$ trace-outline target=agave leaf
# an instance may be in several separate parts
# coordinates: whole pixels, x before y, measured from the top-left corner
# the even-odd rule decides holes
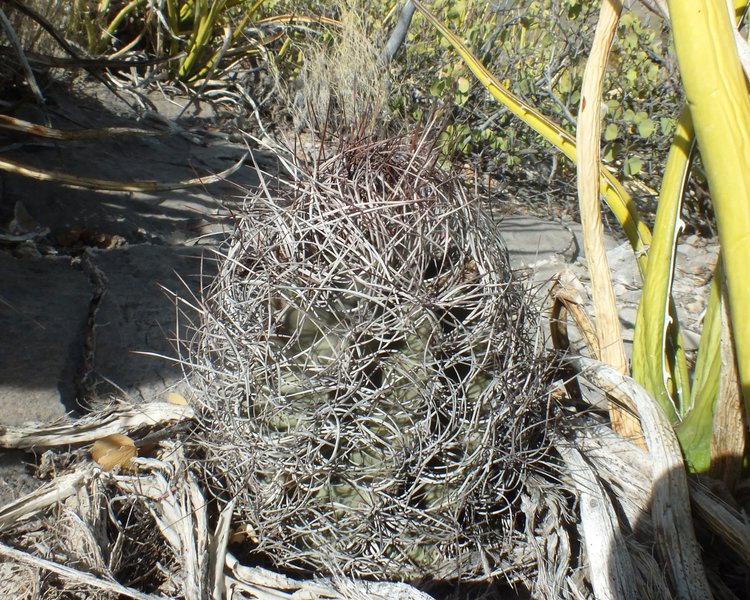
[[[697,137],[715,211],[722,254],[722,267],[725,274],[732,329],[740,379],[747,413],[750,408],[750,288],[747,284],[747,274],[750,269],[750,157],[746,147],[750,136],[750,100],[747,94],[747,83],[739,60],[734,38],[734,26],[725,3],[706,0],[687,2],[668,0],[676,52],[687,99],[690,105]]]
[[[689,407],[687,412],[691,412],[700,403],[709,398],[716,398],[718,394],[721,365],[720,353],[721,329],[721,292],[720,287],[721,275],[721,265],[719,261],[715,270],[705,313],[694,373]]]
[[[211,3],[207,11],[205,2],[196,2],[194,6],[194,12],[192,16],[194,20],[193,30],[190,37],[186,57],[182,60],[177,74],[181,79],[190,80],[202,73],[202,68],[207,68],[211,65],[206,64],[206,53],[217,27],[221,25],[221,14],[225,4],[224,0]]]
[[[685,187],[688,180],[695,141],[690,110],[686,107],[681,115],[665,167],[650,250],[650,268],[646,274],[636,320],[633,346],[632,375],[660,404],[669,418],[673,422],[686,411],[689,394],[689,385],[676,314],[671,298],[676,252],[677,238],[682,228],[680,214]]]
[[[707,309],[704,319],[694,377],[690,409],[676,430],[679,439],[689,467],[693,472],[704,472],[710,467],[712,427],[714,406],[718,397],[721,372],[721,335],[722,331],[720,269],[717,268],[709,296]]]
[[[131,2],[127,3],[115,16],[109,23],[105,30],[100,34],[100,40],[105,43],[110,39],[114,38],[118,29],[124,20],[128,18],[134,10],[144,3],[145,5],[145,0],[131,0]]]

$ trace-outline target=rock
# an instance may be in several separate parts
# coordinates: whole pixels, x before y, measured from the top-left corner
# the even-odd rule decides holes
[[[106,276],[105,291],[95,318],[96,349],[94,359],[95,378],[104,378],[135,399],[148,401],[161,399],[167,389],[177,384],[182,378],[181,368],[175,361],[177,354],[174,341],[177,322],[174,297],[169,292],[188,299],[200,291],[202,248],[145,244],[100,253],[94,260],[94,264]],[[204,264],[205,277],[211,277],[213,261],[207,260]],[[110,385],[99,386],[100,391],[112,389]]]
[[[517,269],[562,264],[572,261],[577,257],[580,250],[578,246],[576,236],[563,225],[526,215],[520,216],[506,217],[498,221],[498,228],[509,249],[512,266]]]
[[[37,258],[19,259],[0,253],[0,272],[4,283],[0,297],[0,379],[0,425],[17,425],[29,421],[48,421],[63,417],[66,413],[76,410],[76,378],[83,364],[83,340],[91,297],[91,288],[87,276],[79,269],[73,267],[68,258]]]

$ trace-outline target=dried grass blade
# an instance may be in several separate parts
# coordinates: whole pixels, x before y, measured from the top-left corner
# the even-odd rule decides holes
[[[116,480],[118,487],[126,493],[146,496],[154,502],[148,506],[155,521],[166,541],[170,544],[175,555],[181,559],[183,595],[186,600],[201,600],[208,595],[209,565],[208,555],[209,541],[207,502],[193,475],[186,467],[184,454],[182,448],[171,448],[168,453],[168,461],[148,461],[152,468],[152,474],[147,477],[121,477]],[[171,475],[179,473],[179,477],[166,477],[161,471]]]
[[[43,138],[64,141],[106,138],[124,135],[153,136],[164,135],[164,132],[146,129],[125,127],[111,127],[91,129],[67,130],[62,130],[26,121],[18,118],[0,114],[0,129],[19,132]]]
[[[228,577],[228,590],[234,587],[245,590],[253,594],[252,598],[275,600],[303,598],[317,598],[335,600],[344,600],[348,598],[359,598],[363,600],[380,600],[386,598],[390,600],[434,600],[433,597],[405,583],[395,582],[373,582],[342,578],[332,581],[326,579],[311,581],[299,581],[261,567],[248,567],[241,564],[232,554],[227,553],[226,564],[233,576]]]
[[[269,591],[274,590],[283,599],[282,590],[290,591],[289,598],[299,590],[305,590],[310,595],[316,594],[323,598],[340,598],[341,596],[332,589],[318,583],[298,581],[278,573],[259,567],[248,567],[242,564],[230,553],[226,553],[226,566],[232,574],[236,581],[243,588],[248,588],[260,598],[264,597],[264,589]]]
[[[651,459],[646,452],[623,438],[604,425],[587,425],[575,432],[573,441],[577,449],[581,451],[598,476],[605,481],[613,489],[621,508],[631,527],[643,527],[645,519],[651,519],[648,515],[650,508],[650,496],[653,485],[652,478],[645,476],[652,471]]]
[[[750,529],[748,525],[746,516],[727,504],[714,494],[698,480],[691,479],[690,484],[691,498],[697,513],[710,529],[727,543],[745,564],[750,567]]]
[[[3,10],[0,8],[0,24],[5,31],[7,37],[15,51],[26,77],[27,83],[37,101],[40,105],[44,103],[45,99],[37,82],[33,72],[23,50],[13,27],[10,21]]]
[[[48,181],[68,186],[96,190],[124,192],[147,192],[168,191],[207,185],[223,180],[237,171],[243,165],[246,158],[247,153],[233,166],[217,174],[189,179],[184,181],[172,183],[165,183],[149,180],[131,182],[127,183],[104,179],[78,176],[67,173],[36,168],[6,159],[0,159],[0,170],[28,177],[42,181]]]
[[[136,600],[163,600],[163,596],[156,596],[143,593],[115,582],[102,580],[93,575],[78,570],[49,560],[34,556],[6,545],[0,542],[0,555],[14,561],[52,572],[64,579],[77,583],[83,586],[101,590]]]
[[[55,504],[78,493],[85,482],[93,476],[93,471],[89,468],[83,468],[68,474],[59,476],[30,493],[0,508],[0,530],[15,526],[18,521],[28,519]]]

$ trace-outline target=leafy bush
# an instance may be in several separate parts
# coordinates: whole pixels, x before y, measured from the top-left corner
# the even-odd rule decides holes
[[[498,3],[439,2],[430,9],[463,38],[464,42],[492,73],[511,90],[570,131],[575,131],[582,74],[598,10],[597,4],[578,0],[520,2],[509,0]],[[501,106],[489,99],[481,86],[475,85],[467,68],[453,57],[445,42],[436,40],[434,31],[416,18],[405,56],[396,67],[395,79],[404,82],[392,102],[403,118],[420,122],[433,106],[440,106],[451,124],[443,136],[449,156],[470,161],[483,171],[526,179],[516,167],[533,170],[543,180],[559,176],[570,180],[573,172],[554,159],[556,154]],[[646,200],[658,181],[658,160],[668,149],[675,127],[675,117],[681,98],[674,59],[666,51],[670,35],[664,21],[646,13],[629,12],[621,21],[613,57],[616,66],[608,71],[605,136],[605,161],[629,182],[638,174]],[[644,201],[641,207],[652,213],[654,206]],[[417,68],[430,63],[431,69]]]

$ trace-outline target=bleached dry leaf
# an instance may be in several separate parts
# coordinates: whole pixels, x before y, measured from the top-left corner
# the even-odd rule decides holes
[[[166,402],[155,402],[135,406],[124,404],[68,422],[47,424],[30,423],[20,427],[10,427],[0,428],[0,447],[19,449],[57,447],[92,442],[110,435],[145,427],[155,427],[177,422],[187,421],[194,417],[194,410],[189,406],[181,406]]]
[[[132,459],[137,455],[137,448],[134,441],[126,435],[116,433],[105,437],[95,442],[91,450],[91,457],[106,471],[110,471],[116,467],[124,468],[126,469],[130,467]]]
[[[610,366],[587,358],[570,356],[565,360],[578,371],[579,376],[620,402],[633,403],[641,423],[652,464],[652,476],[654,485],[651,495],[651,510],[657,545],[676,586],[678,597],[691,598],[711,598],[711,593],[692,522],[687,477],[678,439],[669,421],[650,395],[634,380],[620,373]]]
[[[166,399],[169,403],[180,406],[186,406],[189,404],[186,398],[181,394],[177,392],[170,392],[166,395]]]
[[[0,530],[15,526],[19,521],[31,518],[51,506],[77,493],[87,480],[92,476],[91,469],[80,468],[73,472],[59,476],[30,493],[0,508]]]

